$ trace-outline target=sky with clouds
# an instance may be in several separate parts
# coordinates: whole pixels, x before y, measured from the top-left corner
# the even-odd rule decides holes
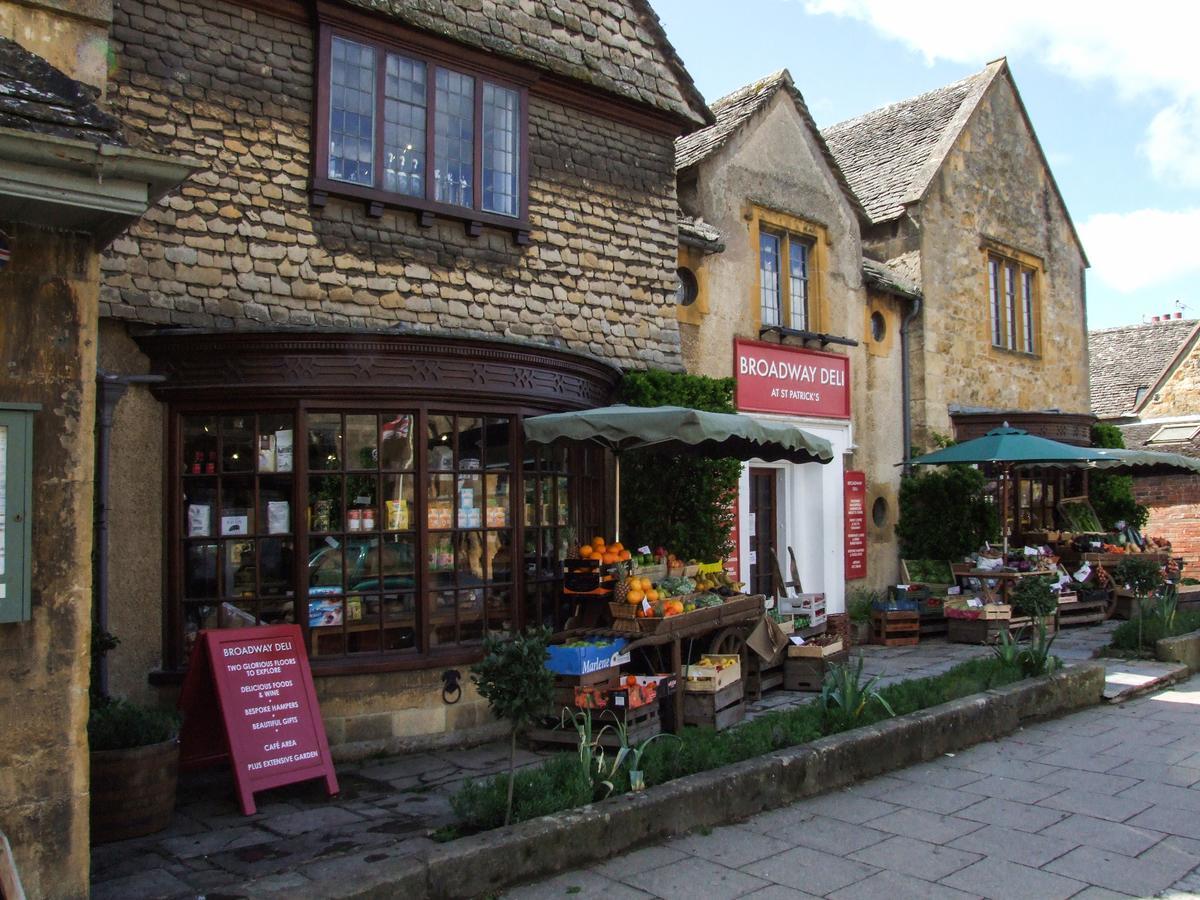
[[[712,100],[779,68],[788,67],[819,125],[824,126],[966,77],[997,57],[1006,56],[1092,264],[1088,277],[1089,328],[1130,324],[1182,308],[1186,318],[1200,317],[1200,135],[1200,67],[1195,38],[1200,32],[1200,4],[1191,0],[1144,0],[1132,7],[1107,0],[1012,0],[1000,7],[936,0],[650,0],[705,98]]]

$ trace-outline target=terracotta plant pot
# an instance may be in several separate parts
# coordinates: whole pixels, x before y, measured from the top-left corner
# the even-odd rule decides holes
[[[852,645],[862,645],[869,642],[870,634],[870,622],[851,622],[852,634]]]
[[[164,829],[169,825],[174,812],[179,758],[179,745],[177,737],[158,744],[119,750],[94,751],[90,754],[91,792],[90,813],[92,844],[112,842],[154,833]]]

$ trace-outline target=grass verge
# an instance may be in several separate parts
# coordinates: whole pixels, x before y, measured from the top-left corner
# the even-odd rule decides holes
[[[1181,611],[1176,614],[1169,628],[1162,616],[1151,610],[1147,615],[1141,616],[1140,627],[1138,619],[1132,619],[1124,622],[1114,630],[1109,647],[1109,655],[1132,658],[1148,655],[1153,658],[1156,642],[1161,638],[1178,636],[1200,629],[1200,612],[1190,611]]]
[[[659,740],[648,747],[641,761],[647,787],[805,743],[830,734],[868,725],[888,717],[879,703],[869,703],[853,721],[838,711],[826,711],[814,702],[796,708],[772,712],[721,733],[707,728],[686,728],[679,741]],[[1006,665],[994,658],[980,658],[963,663],[940,675],[897,683],[878,691],[898,716],[1021,680],[1024,676],[1018,667]],[[537,767],[520,770],[515,777],[513,822],[518,822],[583,805],[597,799],[575,753],[562,753]],[[503,825],[507,786],[507,774],[466,782],[450,801],[459,821],[453,836],[494,829]],[[614,778],[613,796],[629,790],[627,771],[623,769]]]

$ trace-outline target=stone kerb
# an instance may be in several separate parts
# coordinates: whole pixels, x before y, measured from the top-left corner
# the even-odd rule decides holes
[[[596,804],[464,838],[439,846],[418,857],[381,861],[350,880],[286,885],[286,892],[291,898],[475,897],[566,869],[591,864],[648,843],[655,843],[694,829],[731,822],[1011,733],[1024,722],[1060,715],[1101,702],[1106,670],[1101,662],[1073,665],[1055,673],[975,695],[711,771],[681,778],[638,794],[627,794]],[[242,886],[249,896],[269,896],[272,892],[267,884]]]
[[[1190,633],[1178,636],[1159,639],[1155,646],[1155,655],[1158,660],[1164,662],[1175,662],[1187,665],[1189,670],[1193,675],[1200,671],[1200,631],[1195,631]]]

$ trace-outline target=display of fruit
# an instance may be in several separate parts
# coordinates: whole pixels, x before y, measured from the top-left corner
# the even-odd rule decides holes
[[[584,559],[595,559],[606,565],[614,564],[618,562],[631,560],[632,554],[618,541],[609,543],[602,536],[596,536],[588,543],[581,545],[578,550],[578,557]]]

